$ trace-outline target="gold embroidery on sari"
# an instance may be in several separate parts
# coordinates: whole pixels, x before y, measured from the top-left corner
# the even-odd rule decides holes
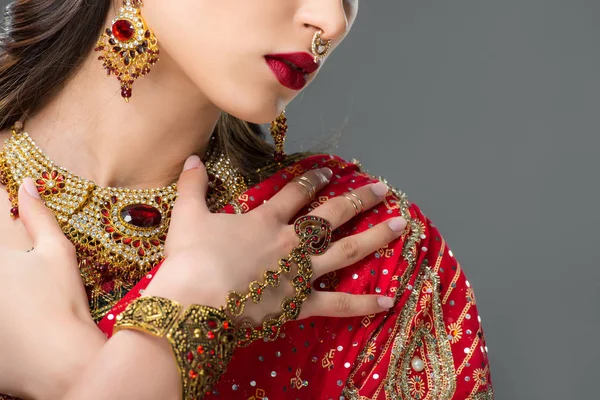
[[[400,397],[404,399],[434,399],[438,400],[452,399],[456,386],[453,358],[443,319],[439,289],[439,277],[429,266],[425,259],[409,299],[404,307],[399,320],[401,327],[399,334],[395,337],[391,355],[391,359],[385,383],[386,398],[394,399]],[[423,358],[425,365],[426,374],[413,374],[411,364],[415,353],[421,348],[427,355]],[[423,292],[431,292],[431,301],[426,309],[418,309],[418,302]],[[420,380],[426,380],[426,391],[425,396],[419,396],[424,385],[418,384],[418,394],[415,390],[415,375]],[[417,317],[421,317],[415,330],[411,330]]]
[[[461,267],[459,263],[457,263],[457,267],[453,278],[447,290],[442,302],[444,304],[446,304],[453,290],[454,286],[457,282],[461,274]]]
[[[301,376],[301,370],[302,369],[298,368],[295,373],[295,377],[294,377],[290,379],[290,386],[295,389],[299,390],[306,386],[307,386],[308,382],[302,379]]]
[[[267,399],[266,395],[266,391],[262,389],[256,389],[255,395],[252,396],[247,399],[250,400],[260,400]]]
[[[456,388],[456,377],[452,352],[443,318],[441,297],[439,291],[439,278],[437,274],[444,253],[445,243],[443,243],[433,270],[425,260],[422,264],[412,291],[394,328],[388,333],[389,338],[373,367],[379,365],[392,344],[391,359],[387,375],[371,397],[376,399],[383,388],[387,399],[397,399],[399,394],[403,399],[451,399]],[[408,288],[408,283],[415,274],[418,252],[418,246],[426,230],[425,224],[420,220],[411,218],[407,197],[404,193],[390,186],[384,178],[378,179],[388,185],[393,196],[387,196],[383,201],[388,210],[398,209],[400,213],[408,222],[409,230],[400,238],[405,242],[402,255],[407,264],[407,268],[399,279],[399,285],[393,292],[397,303]],[[375,331],[359,356],[356,367],[348,378],[343,394],[349,400],[359,400],[367,398],[360,395],[360,389],[355,386],[354,376],[369,358],[364,356],[374,345],[389,314]],[[419,344],[426,349],[425,376],[409,376],[412,358]],[[429,313],[429,323],[418,325],[416,331],[410,333],[416,317],[423,312]],[[420,305],[428,308],[419,310],[420,290],[426,285],[430,294]],[[352,161],[362,169],[358,161]]]
[[[411,217],[407,196],[402,192],[393,188],[382,178],[377,178],[381,181],[387,184],[390,189],[391,195],[386,196],[384,200],[384,204],[388,210],[399,210],[400,214],[407,220],[408,229],[405,230],[400,239],[404,243],[402,255],[403,259],[407,262],[407,268],[399,279],[399,284],[395,291],[395,301],[398,302],[405,291],[409,281],[415,272],[418,252],[418,246],[425,231],[425,225],[420,221]],[[367,342],[357,358],[356,366],[348,378],[343,393],[348,400],[359,400],[367,398],[360,395],[354,381],[356,374],[365,363],[370,362],[374,359],[373,349],[376,348],[376,342],[378,337],[382,332],[382,328],[386,322],[390,317],[395,317],[389,313],[383,320]],[[383,358],[392,344],[397,331],[400,325],[396,324],[391,332],[386,332],[389,337],[371,368],[374,368],[381,363]],[[383,387],[385,380],[380,384],[373,397],[376,398]],[[355,164],[360,165],[357,161],[353,161]],[[363,326],[366,321],[363,318]]]
[[[493,391],[490,387],[488,390],[484,392],[478,393],[468,398],[467,400],[494,400],[494,396]]]
[[[334,365],[333,360],[335,355],[336,349],[330,349],[325,355],[322,360],[321,364],[322,368],[329,370],[333,369]]]
[[[489,388],[486,392],[477,393],[480,387],[488,384],[487,377],[489,373],[489,366],[486,366],[485,369],[480,368],[476,369],[473,373],[473,377],[475,384],[473,389],[470,394],[469,399],[477,400],[482,399],[486,400],[487,399],[493,400],[493,394]]]
[[[441,242],[441,244],[437,259],[435,264],[434,271],[437,274],[440,268],[446,246],[446,243],[444,239],[442,237]]]

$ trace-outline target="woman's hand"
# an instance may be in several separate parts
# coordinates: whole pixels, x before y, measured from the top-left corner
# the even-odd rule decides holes
[[[0,393],[9,393],[27,398],[34,397],[42,390],[45,398],[51,398],[65,390],[73,376],[95,353],[105,340],[90,317],[88,302],[79,272],[73,246],[64,235],[51,211],[47,209],[39,197],[33,181],[27,178],[18,193],[20,217],[32,239],[33,250],[17,250],[0,247]]]
[[[208,180],[205,170],[198,157],[192,156],[187,161],[178,184],[179,197],[174,207],[171,224],[165,247],[165,261],[144,294],[165,297],[180,301],[185,305],[194,303],[219,307],[225,304],[226,294],[232,290],[246,293],[250,282],[262,279],[264,271],[277,269],[278,260],[287,256],[300,241],[289,222],[310,200],[307,187],[292,181],[270,200],[254,210],[242,215],[210,213],[205,202]],[[404,218],[396,217],[362,233],[333,242],[324,254],[311,257],[315,279],[327,273],[351,265],[400,236],[406,225]],[[315,316],[345,317],[372,314],[386,310],[394,304],[391,298],[374,295],[351,295],[343,293],[313,291],[303,306],[300,318]],[[276,288],[268,287],[259,306],[249,302],[242,317],[249,317],[253,323],[260,323],[266,315],[281,313],[281,301],[292,293],[292,286],[283,282]],[[357,207],[347,198],[341,196],[328,201],[309,214],[328,219],[334,230],[355,216]],[[381,202],[388,190],[386,184],[378,183],[359,188],[353,192],[367,210]],[[332,173],[330,169],[311,170],[304,175],[319,192],[328,182]]]

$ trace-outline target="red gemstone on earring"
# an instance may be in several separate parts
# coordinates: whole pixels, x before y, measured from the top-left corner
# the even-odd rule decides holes
[[[134,204],[124,207],[120,212],[121,218],[127,223],[142,228],[149,228],[159,226],[161,222],[162,217],[159,211],[155,208],[151,206],[143,204]]]
[[[135,33],[135,27],[130,21],[126,20],[117,20],[112,26],[112,33],[115,38],[122,42],[130,41],[128,40],[132,39]]]
[[[132,89],[130,88],[122,88],[121,92],[121,96],[126,99],[128,99],[132,97]]]

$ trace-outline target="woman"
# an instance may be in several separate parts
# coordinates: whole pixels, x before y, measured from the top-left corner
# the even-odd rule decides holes
[[[0,123],[5,144],[0,159],[6,198],[1,230],[0,301],[3,319],[0,323],[0,392],[36,399],[166,398],[315,399],[489,399],[493,398],[484,339],[472,291],[451,251],[430,221],[404,195],[363,172],[359,166],[329,155],[284,155],[285,121],[283,109],[315,76],[321,65],[347,34],[357,16],[358,0],[155,1],[126,0],[122,6],[108,2],[17,0],[10,5],[7,33],[2,41]],[[257,124],[272,121],[275,149],[265,142]],[[220,346],[189,344],[201,333],[203,340],[218,335]],[[184,318],[183,309],[197,311],[193,320]]]

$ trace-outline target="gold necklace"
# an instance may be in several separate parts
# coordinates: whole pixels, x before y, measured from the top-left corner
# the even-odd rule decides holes
[[[0,155],[0,183],[5,185],[12,205],[11,214],[18,217],[17,198],[18,188],[25,177],[33,178],[42,199],[55,216],[64,233],[75,246],[80,269],[94,319],[99,320],[146,274],[163,258],[164,245],[173,207],[177,197],[176,184],[154,189],[136,189],[101,187],[62,168],[49,159],[22,128],[22,124],[14,124],[11,137],[6,140]],[[209,177],[208,206],[213,213],[231,202],[238,210],[237,198],[247,189],[246,182],[225,156],[211,146],[206,157],[205,164]]]

